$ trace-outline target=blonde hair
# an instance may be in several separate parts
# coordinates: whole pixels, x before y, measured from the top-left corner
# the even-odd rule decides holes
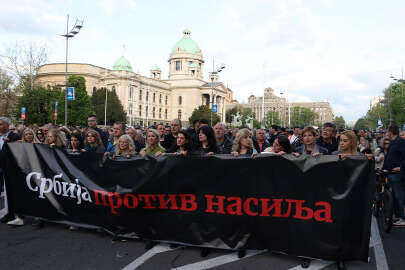
[[[350,149],[353,155],[357,153],[357,148],[358,144],[357,141],[357,137],[356,135],[353,131],[349,130],[348,130],[343,132],[342,131],[341,135],[345,135],[350,141]],[[340,146],[339,145],[339,150],[342,151],[340,148]]]
[[[148,133],[152,132],[153,133],[156,135],[157,139],[156,138],[157,143],[155,145],[159,146],[159,147],[163,148],[160,144],[160,136],[157,130],[155,129],[149,129],[146,134],[146,138],[148,134]],[[145,149],[149,148],[151,146],[147,143],[147,139],[146,141],[146,145]]]
[[[96,138],[96,142],[94,142],[98,145],[99,145],[103,144],[101,138],[99,134],[96,130],[92,129],[88,129],[86,133],[85,140],[85,144],[86,146],[90,144],[89,143],[87,139],[87,135],[90,134],[91,134]]]
[[[34,130],[31,129],[31,128],[28,128],[24,129],[22,136],[22,142],[26,142],[25,138],[25,134],[29,132],[33,135],[33,141],[31,142],[36,143],[40,143],[40,142],[35,133]]]
[[[233,144],[232,149],[233,152],[237,152],[239,153],[241,148],[241,144],[240,143],[242,138],[246,138],[250,136],[251,137],[252,135],[252,134],[248,129],[244,128],[244,129],[239,130],[235,137]],[[253,149],[253,144],[252,139],[250,139],[249,149]]]
[[[125,134],[119,137],[117,144],[115,148],[115,152],[114,156],[121,155],[134,155],[136,154],[134,144],[132,139],[129,135]],[[126,140],[128,143],[128,150],[124,151],[121,150],[119,146],[119,144],[122,140]]]
[[[66,146],[66,142],[61,133],[62,132],[55,128],[53,128],[49,130],[46,137],[45,144],[50,144],[48,137],[48,136],[52,134],[56,138],[55,145],[58,147],[64,147]]]

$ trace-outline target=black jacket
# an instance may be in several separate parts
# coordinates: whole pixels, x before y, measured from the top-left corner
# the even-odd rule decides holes
[[[260,147],[259,144],[256,139],[253,139],[253,145],[257,152],[257,153],[261,153],[263,151],[267,148],[271,146],[271,145],[268,140],[265,139],[263,144],[262,147],[262,151],[260,151]]]
[[[405,140],[398,136],[395,140],[392,141],[389,148],[386,156],[385,157],[384,162],[383,169],[391,170],[397,167],[401,167],[402,164],[405,158]]]
[[[338,150],[338,144],[339,146],[337,139],[334,137],[332,137],[332,143],[329,143],[323,140],[323,137],[321,137],[317,139],[316,144],[320,145],[322,147],[327,149],[328,150],[328,154],[332,154],[334,152]]]
[[[220,144],[217,143],[217,144],[219,151],[218,153],[221,154],[230,154],[232,151],[232,147],[233,143],[226,135],[224,138],[224,141]]]
[[[164,136],[164,140],[165,141],[161,142],[161,146],[167,150],[171,148],[172,144],[176,142],[176,138],[174,137],[172,133],[169,134]]]
[[[303,144],[301,145],[296,148],[295,147],[295,152],[300,153],[298,154],[302,155],[307,153],[304,153],[305,149],[305,145]],[[319,153],[323,155],[327,155],[328,154],[328,150],[325,148],[317,144],[316,143],[316,147],[318,148]]]

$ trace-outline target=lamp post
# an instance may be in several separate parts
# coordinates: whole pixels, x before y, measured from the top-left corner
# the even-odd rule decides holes
[[[62,36],[66,38],[66,47],[65,76],[65,126],[67,126],[67,112],[68,108],[67,103],[67,96],[68,78],[68,42],[69,38],[72,38],[80,32],[80,30],[83,26],[83,20],[80,20],[76,19],[76,21],[72,29],[69,32],[69,15],[67,15],[66,34],[60,36]]]
[[[285,112],[285,107],[284,102],[282,102],[283,106],[282,108],[282,112],[280,118],[281,125],[284,127],[285,125],[284,126]],[[282,91],[280,94],[282,99],[283,99],[283,97],[284,93]]]
[[[221,64],[221,65],[215,72],[215,64],[213,59],[213,64],[212,69],[213,67],[211,74],[211,102],[210,119],[210,125],[212,128],[212,113],[214,102],[214,98],[213,94],[214,90],[214,76],[218,74],[220,72],[225,68],[225,64]]]
[[[105,118],[104,120],[105,124],[105,128],[106,128],[107,116],[107,94],[108,94],[107,90],[108,90],[106,86],[105,88],[105,116],[104,114]]]

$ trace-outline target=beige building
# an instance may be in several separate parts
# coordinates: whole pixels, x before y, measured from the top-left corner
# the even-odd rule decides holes
[[[130,62],[123,56],[118,59],[112,69],[105,68],[83,63],[68,63],[68,75],[82,75],[86,80],[86,88],[89,95],[97,89],[103,87],[116,92],[127,114],[127,123],[131,125],[152,125],[160,123],[168,124],[173,118],[180,118],[186,125],[194,109],[201,105],[208,105],[217,104],[217,111],[223,121],[225,121],[225,105],[231,103],[233,97],[232,91],[219,81],[217,72],[209,73],[209,80],[205,82],[203,73],[204,63],[202,52],[196,42],[190,38],[190,30],[184,30],[182,39],[177,42],[171,51],[169,57],[169,70],[168,79],[162,79],[161,69],[155,65],[150,70],[149,77],[134,73]],[[65,63],[60,63],[42,65],[38,70],[35,83],[46,87],[65,83]]]
[[[244,107],[252,108],[252,111],[255,115],[255,119],[260,123],[269,111],[278,112],[281,122],[283,126],[288,126],[288,111],[295,107],[303,107],[308,108],[315,112],[319,115],[319,118],[315,120],[315,124],[323,123],[328,122],[332,122],[334,118],[333,112],[329,102],[288,102],[286,98],[275,95],[274,90],[275,89],[269,88],[264,89],[264,104],[263,101],[263,97],[258,97],[251,95],[248,99],[248,104],[240,104]],[[232,108],[238,104],[231,103],[227,108]]]

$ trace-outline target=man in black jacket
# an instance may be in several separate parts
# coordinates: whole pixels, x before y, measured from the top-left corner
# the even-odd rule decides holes
[[[267,148],[271,146],[269,142],[265,139],[265,131],[262,129],[257,129],[256,132],[254,140],[253,138],[253,143],[254,147],[258,153],[260,153]]]
[[[384,162],[383,169],[397,172],[401,171],[401,166],[405,159],[405,140],[399,136],[399,129],[396,125],[391,125],[388,130],[388,135],[392,141],[391,142],[386,156],[385,157]],[[394,200],[394,213],[398,220],[394,221],[394,226],[398,226],[405,227],[404,201],[405,199],[403,187],[401,181],[401,174],[389,174],[388,177],[392,188]]]
[[[4,182],[3,171],[6,157],[3,150],[5,144],[7,143],[16,141],[20,139],[18,135],[10,130],[9,129],[11,122],[8,118],[4,117],[0,117],[0,173],[0,192],[3,188]],[[3,223],[13,220],[15,218],[11,200],[10,195],[7,191],[7,188],[6,188],[8,208],[8,214],[7,214],[3,217],[2,217],[0,221]]]
[[[104,147],[107,147],[108,141],[108,135],[103,131],[99,128],[97,127],[98,121],[96,116],[94,115],[89,115],[88,118],[88,128],[94,129],[94,130],[98,132],[104,145]],[[83,134],[83,137],[85,137],[85,134]]]
[[[217,123],[214,127],[215,136],[216,138],[217,146],[219,149],[219,154],[229,154],[232,152],[232,148],[233,142],[226,136],[225,135],[225,125],[221,123]]]
[[[332,152],[334,152],[338,150],[338,142],[334,135],[336,131],[336,127],[333,123],[327,122],[323,124],[322,131],[322,135],[321,137],[317,139],[316,143],[322,147],[326,148],[328,150],[328,154],[332,154]]]
[[[171,133],[167,135],[164,136],[164,140],[165,141],[161,142],[161,146],[165,148],[167,151],[175,142],[176,144],[176,140],[178,133],[181,129],[182,128],[182,124],[180,119],[173,119],[171,123]]]

